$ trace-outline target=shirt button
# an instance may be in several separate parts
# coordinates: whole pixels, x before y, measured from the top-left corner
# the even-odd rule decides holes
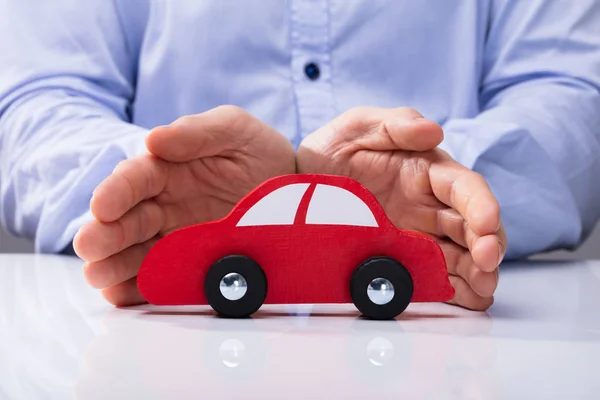
[[[313,81],[318,79],[320,75],[320,70],[317,64],[313,63],[309,63],[305,65],[304,70],[305,73],[308,78]]]

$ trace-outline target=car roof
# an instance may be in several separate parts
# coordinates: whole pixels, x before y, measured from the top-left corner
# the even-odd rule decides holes
[[[321,184],[339,187],[349,191],[355,195],[365,203],[373,213],[379,226],[387,225],[391,224],[382,206],[371,192],[360,183],[354,179],[349,177],[336,175],[318,174],[290,174],[271,178],[264,182],[249,193],[242,199],[238,203],[227,218],[231,218],[237,220],[249,209],[261,199],[270,193],[280,188],[293,184]]]

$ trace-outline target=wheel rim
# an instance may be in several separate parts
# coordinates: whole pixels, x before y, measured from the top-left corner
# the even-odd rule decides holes
[[[244,276],[236,272],[232,272],[225,275],[221,280],[219,285],[219,289],[222,295],[227,299],[231,301],[235,301],[240,299],[244,297],[247,291],[248,287],[247,281]]]
[[[367,294],[370,300],[375,304],[379,305],[383,305],[389,303],[394,297],[395,292],[393,284],[387,279],[382,277],[377,277],[371,281],[367,287]]]

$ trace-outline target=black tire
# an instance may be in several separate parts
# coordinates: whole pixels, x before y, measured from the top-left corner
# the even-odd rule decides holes
[[[350,283],[350,293],[354,304],[361,313],[366,317],[371,319],[384,320],[393,319],[404,311],[410,303],[413,293],[413,283],[412,278],[408,270],[400,262],[388,257],[374,257],[365,261],[358,266],[352,276]],[[367,293],[367,289],[372,280],[380,277],[385,278],[391,282],[394,288],[394,296],[387,304],[379,305],[371,301]]]
[[[223,258],[214,263],[207,273],[204,284],[205,295],[211,307],[221,316],[232,318],[239,318],[248,317],[259,309],[263,304],[267,294],[267,279],[260,265],[253,260],[245,256],[239,255],[231,255]],[[237,300],[229,300],[222,295],[220,289],[220,283],[223,277],[232,272],[239,273],[246,279],[247,285],[247,290],[244,296]]]

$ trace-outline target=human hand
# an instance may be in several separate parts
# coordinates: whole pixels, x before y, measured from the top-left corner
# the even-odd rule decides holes
[[[222,106],[201,114],[182,117],[170,125],[154,128],[146,138],[147,154],[121,162],[95,190],[89,206],[95,219],[82,227],[74,238],[74,248],[78,256],[85,260],[84,273],[90,285],[99,289],[109,302],[118,306],[138,304],[145,302],[137,289],[136,276],[146,254],[158,239],[179,228],[224,217],[243,196],[269,178],[295,172],[294,150],[288,140],[272,128],[237,107]]]
[[[445,152],[437,148],[443,138],[442,128],[409,108],[387,109],[362,107],[351,110],[305,138],[298,149],[296,160],[298,173],[322,173],[349,176],[359,181],[373,193],[383,206],[389,218],[399,228],[419,231],[435,236],[444,253],[451,283],[456,293],[451,303],[475,310],[485,310],[491,306],[498,281],[498,266],[505,254],[506,236],[500,218],[499,206],[483,177],[456,162]]]

